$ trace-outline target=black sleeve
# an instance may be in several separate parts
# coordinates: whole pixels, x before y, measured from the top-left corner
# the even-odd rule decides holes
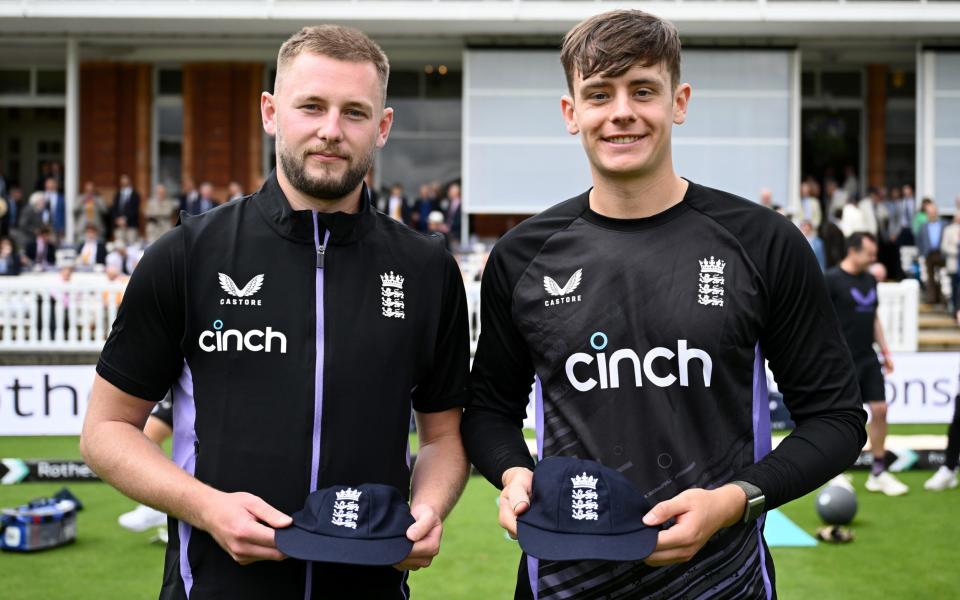
[[[855,462],[866,440],[865,424],[866,420],[851,357],[844,340],[822,276],[813,253],[797,228],[785,222],[776,228],[770,243],[765,279],[769,298],[769,312],[760,341],[761,350],[769,361],[780,391],[797,427],[766,457],[736,474],[734,478],[754,483],[765,493],[767,509],[772,509],[811,491]]]
[[[506,469],[518,466],[533,468],[533,462],[523,437],[522,426],[534,373],[534,369],[527,346],[515,325],[511,315],[512,291],[503,257],[495,247],[489,258],[482,278],[481,293],[481,332],[471,374],[472,397],[465,412],[461,427],[464,444],[471,462],[496,487],[502,487],[501,476]]]
[[[158,240],[147,249],[129,281],[115,321],[99,359],[96,369],[99,375],[123,391],[140,398],[155,402],[160,401],[182,371],[184,359],[181,342],[185,328],[183,284],[185,252],[183,227],[176,227]]]
[[[413,409],[419,412],[438,412],[465,405],[468,397],[469,369],[469,335],[466,297],[461,273],[455,259],[443,249],[443,287],[433,364],[426,379],[419,382],[412,395]]]

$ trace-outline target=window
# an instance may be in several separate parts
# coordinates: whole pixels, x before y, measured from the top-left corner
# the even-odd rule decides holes
[[[11,70],[5,69],[0,71],[0,94],[30,94],[30,70]]]
[[[66,74],[64,70],[38,70],[36,73],[37,77],[36,81],[37,85],[36,89],[38,94],[43,94],[62,95],[66,93]]]
[[[157,89],[154,105],[155,150],[154,183],[165,185],[170,195],[178,194],[181,186],[183,129],[182,70],[178,67],[158,67],[155,72]]]
[[[462,70],[438,63],[425,65],[420,70],[402,69],[392,72],[389,80],[387,104],[395,109],[394,124],[387,146],[381,151],[377,179],[382,188],[399,182],[403,187],[405,195],[413,200],[422,184],[436,182],[443,184],[459,179],[461,174]]]

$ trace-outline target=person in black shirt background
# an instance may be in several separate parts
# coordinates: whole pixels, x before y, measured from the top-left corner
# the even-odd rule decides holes
[[[873,344],[878,343],[883,357],[883,368],[889,375],[893,370],[893,364],[877,313],[878,298],[877,281],[867,268],[877,260],[877,243],[871,234],[857,232],[848,237],[846,257],[839,265],[827,271],[825,275],[830,296],[842,326],[842,330],[853,357],[862,398],[869,405],[871,416],[868,432],[873,458],[872,468],[866,484],[867,490],[893,496],[905,494],[910,489],[885,469],[885,440],[888,429],[884,379]]]

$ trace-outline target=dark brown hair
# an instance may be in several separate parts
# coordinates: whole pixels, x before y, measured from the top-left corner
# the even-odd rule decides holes
[[[615,77],[621,75],[635,65],[652,66],[663,63],[670,76],[672,87],[676,87],[680,80],[680,65],[681,43],[677,29],[670,22],[639,10],[616,10],[596,15],[580,23],[566,34],[562,43],[561,58],[569,90],[572,95],[574,74],[578,74],[584,80],[598,73]]]
[[[381,47],[364,33],[354,28],[336,25],[322,25],[320,26],[305,27],[290,37],[280,48],[277,59],[277,72],[274,90],[278,90],[284,68],[290,64],[298,55],[305,51],[326,56],[338,60],[360,63],[369,62],[375,66],[381,86],[384,100],[389,76],[389,61]]]

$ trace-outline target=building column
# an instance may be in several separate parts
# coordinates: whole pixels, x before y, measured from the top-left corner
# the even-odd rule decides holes
[[[888,66],[875,64],[867,66],[867,175],[866,179],[868,186],[875,187],[885,186],[886,130],[886,85]]]
[[[75,238],[73,204],[78,196],[79,188],[79,162],[80,148],[79,123],[80,101],[79,78],[79,44],[75,38],[69,37],[66,43],[66,88],[64,162],[64,198],[66,213],[65,238],[72,244]]]

